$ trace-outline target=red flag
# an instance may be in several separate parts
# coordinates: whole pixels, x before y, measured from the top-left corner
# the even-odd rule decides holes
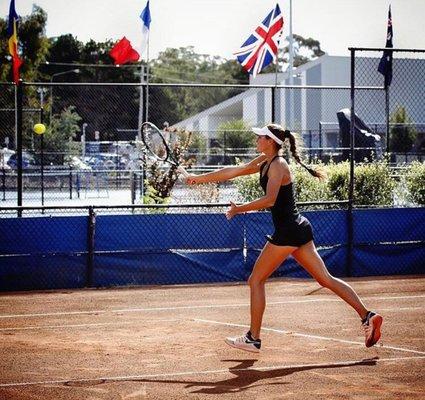
[[[114,60],[114,64],[116,65],[120,64],[124,64],[128,62],[135,62],[139,60],[140,56],[138,52],[132,47],[130,41],[124,37],[119,41],[118,41],[110,51],[109,54]]]

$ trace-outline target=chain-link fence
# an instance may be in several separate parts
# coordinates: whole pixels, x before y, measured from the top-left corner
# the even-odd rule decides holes
[[[0,290],[17,290],[114,286],[119,285],[146,285],[244,281],[250,274],[255,261],[265,242],[265,235],[273,232],[270,213],[262,212],[242,214],[228,221],[223,213],[228,204],[210,205],[161,206],[91,207],[47,207],[1,208],[0,213]],[[316,245],[330,272],[337,276],[356,276],[424,273],[423,262],[425,255],[423,230],[425,215],[425,208],[354,210],[354,235],[349,235],[351,229],[346,202],[333,203],[333,210],[308,211],[312,204],[298,204],[300,210],[312,222]],[[308,277],[307,273],[290,258],[272,276]],[[380,224],[371,224],[370,220],[379,220]]]
[[[139,125],[147,119],[162,128],[191,131],[192,141],[185,155],[195,172],[203,172],[252,158],[255,154],[254,136],[249,128],[275,121],[300,134],[304,147],[304,156],[310,163],[320,161],[329,167],[329,181],[323,185],[295,171],[298,197],[318,201],[299,203],[299,209],[313,222],[315,242],[331,273],[340,276],[423,273],[425,216],[423,188],[423,164],[404,165],[424,158],[425,65],[424,52],[393,50],[393,80],[390,86],[383,85],[383,77],[376,71],[383,49],[351,49],[352,58],[323,57],[296,70],[295,85],[215,85],[39,83],[1,84],[0,97],[0,254],[0,290],[35,289],[70,287],[183,283],[246,280],[272,226],[268,212],[249,213],[227,221],[223,215],[229,201],[244,200],[238,183],[187,188],[177,180],[171,193],[171,205],[149,204],[166,200],[156,198],[149,178],[154,176],[140,139]],[[291,259],[274,276],[307,276]],[[46,123],[47,131],[42,135],[34,134],[33,127],[36,122]],[[255,195],[259,183],[247,180],[245,191]]]
[[[254,139],[249,127],[275,121],[298,133],[303,143],[305,159],[310,163],[320,161],[325,163],[349,160],[352,151],[356,163],[381,159],[387,153],[391,164],[395,169],[414,160],[423,161],[425,132],[423,86],[425,71],[424,52],[394,50],[393,83],[387,88],[383,86],[383,77],[376,71],[382,51],[367,49],[354,49],[353,71],[355,94],[352,98],[349,75],[350,58],[326,56],[297,68],[293,85],[231,85],[71,83],[25,83],[21,85],[2,84],[0,96],[1,188],[3,205],[23,204],[69,204],[64,202],[86,199],[106,199],[114,204],[142,202],[148,167],[138,129],[142,121],[149,120],[162,128],[188,129],[192,134],[192,140],[185,157],[196,167],[208,166],[212,168],[251,159],[256,154]],[[47,132],[42,136],[33,134],[33,124],[41,121],[47,124]],[[355,100],[354,143],[351,149],[351,100]],[[18,168],[18,136],[21,140],[22,170]]]
[[[425,50],[391,49],[387,50],[391,55],[391,81],[390,85],[385,85],[384,76],[377,70],[383,53],[383,49],[352,48],[352,55],[353,59],[355,94],[355,113],[362,119],[368,122],[370,127],[382,137],[383,147],[390,156],[393,163],[399,164],[416,159],[422,160],[425,148],[425,94],[422,89],[425,81]],[[370,86],[375,88],[365,89],[359,89],[358,86]]]

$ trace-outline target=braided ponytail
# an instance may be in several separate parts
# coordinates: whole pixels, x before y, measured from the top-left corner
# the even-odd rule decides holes
[[[302,162],[299,154],[297,150],[296,141],[295,137],[289,130],[285,130],[284,133],[285,138],[289,139],[290,149],[291,153],[293,157],[296,161],[298,163],[303,167],[313,176],[319,179],[324,179],[326,176],[323,171],[317,170],[319,169],[314,169],[308,166]]]
[[[287,139],[289,140],[289,145],[290,151],[293,157],[296,161],[298,163],[303,167],[313,176],[321,180],[326,178],[326,174],[322,171],[318,169],[314,169],[310,167],[303,163],[297,149],[296,139],[294,135],[288,130],[284,130],[281,126],[274,124],[269,124],[268,127],[277,137],[283,141]]]

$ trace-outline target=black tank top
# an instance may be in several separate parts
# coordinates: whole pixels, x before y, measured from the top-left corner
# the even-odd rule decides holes
[[[276,226],[286,222],[294,222],[299,217],[299,213],[296,207],[293,184],[292,182],[288,184],[280,186],[280,188],[274,205],[270,209],[272,216],[275,227]],[[263,163],[260,168],[260,185],[266,194],[266,190],[268,181],[268,171],[271,163],[275,158],[283,156],[278,155],[273,158],[265,171],[263,172],[264,168],[268,163]]]

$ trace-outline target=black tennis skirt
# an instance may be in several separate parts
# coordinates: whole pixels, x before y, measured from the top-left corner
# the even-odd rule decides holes
[[[278,246],[290,246],[299,247],[313,240],[314,239],[312,227],[308,219],[301,215],[299,215],[295,221],[288,222],[282,223],[277,226],[275,224],[275,232],[271,235],[267,235],[266,239],[271,243]]]

